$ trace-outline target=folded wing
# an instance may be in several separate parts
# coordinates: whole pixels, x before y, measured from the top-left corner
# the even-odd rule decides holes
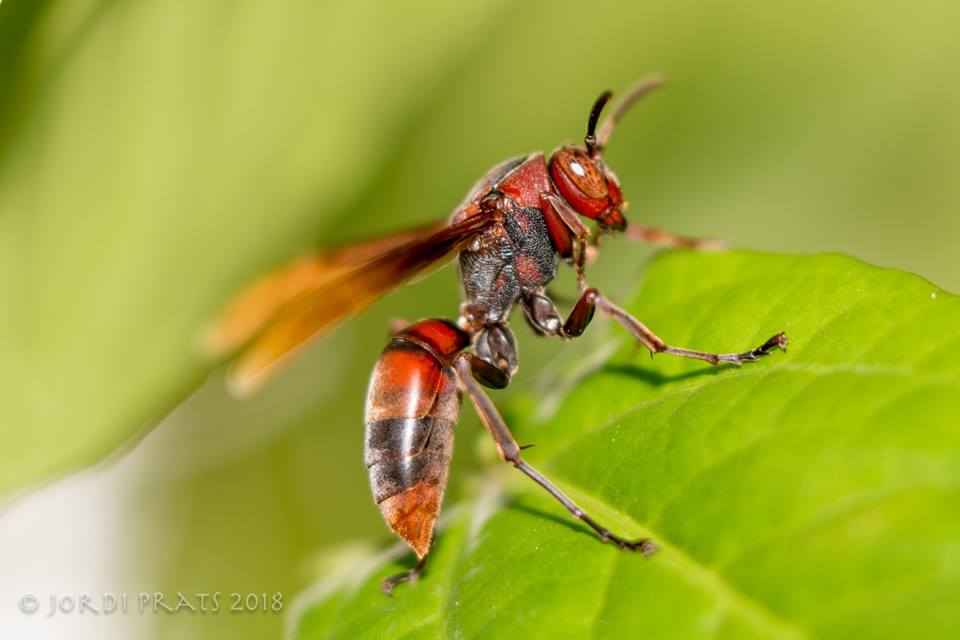
[[[224,354],[253,338],[230,370],[228,384],[233,392],[241,395],[252,392],[284,361],[307,342],[330,331],[349,315],[361,312],[385,294],[436,267],[485,230],[495,220],[492,214],[478,214],[454,225],[431,225],[359,245],[309,257],[277,270],[257,281],[236,299],[206,337],[208,351]]]
[[[235,297],[213,323],[207,328],[202,337],[202,349],[211,356],[223,357],[235,352],[261,330],[277,313],[279,309],[297,297],[316,291],[358,266],[409,242],[427,237],[445,228],[448,223],[439,221],[349,246],[325,250],[302,256],[259,277]]]

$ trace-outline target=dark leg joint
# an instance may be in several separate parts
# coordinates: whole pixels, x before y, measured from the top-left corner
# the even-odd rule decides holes
[[[476,334],[473,339],[476,356],[472,360],[471,364],[475,378],[483,384],[491,388],[502,388],[509,384],[510,379],[517,368],[518,359],[515,338],[507,325],[498,323],[484,325]]]
[[[504,371],[486,360],[475,356],[470,359],[471,373],[476,380],[486,387],[496,389],[502,389],[509,385],[510,378]]]
[[[563,327],[563,335],[570,338],[580,336],[584,331],[591,321],[594,315],[596,304],[596,300],[599,294],[596,289],[590,288],[585,290],[571,312]]]
[[[521,305],[530,326],[538,333],[542,335],[557,335],[562,329],[561,320],[553,302],[547,296],[534,292],[527,292],[521,299]]]

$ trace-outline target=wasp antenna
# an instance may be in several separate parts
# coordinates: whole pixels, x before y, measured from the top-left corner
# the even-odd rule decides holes
[[[593,146],[598,150],[602,150],[606,145],[615,125],[619,120],[636,102],[649,93],[665,84],[665,79],[660,75],[653,75],[642,80],[635,85],[617,105],[602,125]]]
[[[599,96],[595,102],[592,108],[588,119],[587,132],[585,139],[585,145],[588,151],[591,156],[601,149],[602,145],[597,145],[597,138],[595,134],[600,115],[605,105],[611,98],[613,94],[608,90]]]

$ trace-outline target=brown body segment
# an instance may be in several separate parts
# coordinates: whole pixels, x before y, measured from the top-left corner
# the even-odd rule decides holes
[[[365,459],[375,500],[389,526],[410,545],[421,559],[425,556],[430,547],[435,522],[441,506],[453,444],[453,428],[459,416],[460,395],[451,363],[454,356],[469,344],[468,336],[451,323],[443,320],[425,320],[411,325],[396,335],[383,352],[373,372],[368,391],[365,420],[366,430]]]

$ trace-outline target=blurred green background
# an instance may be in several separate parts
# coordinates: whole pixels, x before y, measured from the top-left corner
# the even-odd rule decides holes
[[[119,589],[282,592],[290,597],[322,572],[317,556],[328,544],[368,539],[375,546],[391,540],[369,496],[362,460],[362,406],[367,374],[384,343],[389,319],[455,314],[460,297],[450,268],[389,298],[308,352],[257,397],[240,403],[225,396],[221,376],[194,348],[195,333],[231,294],[259,272],[304,250],[444,217],[486,168],[507,157],[581,138],[590,102],[605,88],[620,90],[654,70],[668,75],[670,87],[645,101],[615,132],[607,156],[632,204],[627,217],[692,235],[722,238],[736,246],[795,252],[842,251],[881,265],[911,270],[949,289],[960,290],[957,238],[960,233],[960,6],[955,3],[571,2],[249,2],[233,0],[5,0],[0,6],[0,489],[8,500],[7,525],[18,525],[11,511],[53,489],[37,486],[121,451],[98,469],[104,480],[88,500],[121,504],[111,540],[104,540]],[[136,621],[134,632],[147,637],[276,638],[282,622],[278,616],[153,616]],[[622,297],[634,289],[650,251],[610,243],[595,271],[594,282]],[[568,347],[536,341],[521,329],[520,391],[543,369],[582,358],[596,338]],[[452,488],[491,451],[468,410],[459,437]]]

